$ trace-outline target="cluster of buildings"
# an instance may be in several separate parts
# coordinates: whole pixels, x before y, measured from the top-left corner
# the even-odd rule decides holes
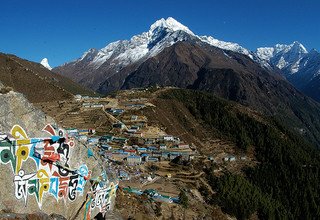
[[[170,135],[165,135],[160,137],[150,138],[140,138],[139,145],[127,145],[130,137],[118,137],[111,134],[102,136],[94,136],[95,132],[95,129],[80,129],[70,128],[66,130],[69,137],[75,137],[80,141],[92,147],[98,147],[101,155],[110,160],[113,161],[123,162],[129,165],[136,165],[141,164],[147,162],[157,162],[165,160],[171,160],[179,156],[180,156],[185,160],[192,160],[195,154],[195,150],[192,150],[189,145],[181,142],[180,139]],[[134,133],[138,130],[131,127],[130,129],[135,130]]]
[[[168,136],[165,136],[157,138],[140,138],[145,143],[138,145],[127,145],[128,138],[124,138],[114,137],[109,135],[101,137],[99,141],[100,145],[100,150],[101,154],[109,160],[113,161],[122,162],[126,164],[131,166],[135,165],[139,165],[146,162],[157,162],[167,160],[171,160],[179,156],[183,158],[183,160],[192,160],[196,152],[190,148],[191,147],[187,144],[177,142],[178,138],[171,138],[167,141]]]
[[[122,121],[119,120],[112,125],[113,129],[110,134],[99,136],[95,135],[95,129],[78,129],[72,128],[66,129],[69,137],[73,137],[85,144],[93,150],[98,152],[108,162],[115,164],[118,174],[122,179],[126,179],[130,178],[127,172],[123,171],[127,168],[140,169],[140,168],[134,166],[150,162],[170,161],[178,157],[179,157],[184,161],[189,161],[193,159],[196,152],[194,149],[187,144],[180,141],[180,139],[171,135],[163,135],[163,133],[155,131],[153,135],[153,130],[148,130],[147,121],[146,116],[130,115],[124,115],[123,113],[128,110],[134,110],[144,108],[147,100],[142,98],[127,100],[117,107],[107,108],[105,103],[101,99],[87,96],[76,95],[75,99],[82,103],[82,107],[87,108],[101,108],[108,113],[119,119],[120,117]]]
[[[80,140],[81,141],[87,142],[86,141],[88,140],[88,136],[94,135],[96,132],[94,128],[84,129],[68,128],[67,127],[66,131],[68,135],[68,137],[76,138]]]
[[[225,157],[222,159],[226,162],[232,162],[237,160],[237,157],[233,155],[229,155]],[[240,156],[239,159],[241,160],[245,160],[248,158],[245,156]]]
[[[101,97],[96,96],[98,97],[84,96],[83,96],[79,94],[78,94],[74,96],[74,99],[77,101],[93,100],[95,99],[96,100],[100,99]]]
[[[101,97],[96,97],[84,96],[77,94],[79,95],[75,95],[74,98],[77,102],[82,102],[82,107],[85,108],[103,108],[109,103],[106,101],[101,100]]]
[[[92,129],[77,129],[69,128],[71,129],[66,129],[69,137],[75,137],[80,141],[92,147],[98,147],[100,155],[104,156],[107,160],[126,163],[128,165],[138,165],[147,162],[157,162],[167,160],[171,160],[179,156],[180,156],[185,160],[192,160],[196,152],[191,149],[189,145],[181,142],[179,138],[174,137],[170,135],[166,135],[161,137],[153,138],[140,138],[140,145],[127,145],[130,138],[124,137],[119,137],[111,135],[97,136],[93,136],[96,130]]]

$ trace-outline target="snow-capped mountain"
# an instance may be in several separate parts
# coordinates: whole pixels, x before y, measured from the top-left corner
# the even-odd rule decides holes
[[[312,85],[312,87],[317,87],[320,91],[320,84],[316,85],[318,84],[314,82],[319,82],[318,78],[320,77],[320,53],[315,50],[311,50],[310,52],[306,54],[295,63],[293,64],[293,68],[288,69],[294,69],[297,71],[293,74],[287,75],[287,79],[292,82],[295,86],[299,88],[303,91],[309,91],[309,85]],[[317,97],[316,99],[320,100],[320,93],[317,94],[307,93],[313,97]]]
[[[52,70],[51,66],[49,65],[48,60],[47,58],[43,58],[40,63],[41,64],[46,68],[50,70]]]
[[[299,69],[299,64],[301,60],[308,52],[304,46],[300,43],[296,41],[289,45],[279,44],[277,44],[273,47],[262,47],[257,49],[256,54],[261,60],[269,62],[272,65],[280,69],[288,69],[289,71],[288,73],[292,74],[296,73]]]
[[[318,52],[314,49],[309,52],[308,53],[307,49],[300,43],[296,41],[289,45],[281,44],[277,44],[273,47],[262,47],[257,49],[255,53],[258,58],[262,61],[270,63],[274,67],[280,69],[284,75],[288,78],[299,75],[303,75],[304,77],[309,79],[309,80],[317,75],[320,69],[320,57]]]
[[[254,59],[254,55],[252,52],[236,43],[221,41],[214,38],[210,36],[197,36],[200,40],[213,46],[226,50],[230,50],[236,52],[241,53],[248,56],[252,59]]]
[[[103,93],[111,91],[119,86],[130,71],[136,69],[141,63],[150,58],[155,56],[165,49],[178,42],[185,41],[201,44],[208,44],[225,50],[229,50],[245,54],[253,58],[254,54],[248,50],[235,43],[220,41],[210,36],[199,36],[195,34],[187,27],[177,21],[174,18],[170,17],[166,19],[162,18],[151,25],[149,30],[138,35],[133,36],[130,40],[121,40],[113,42],[101,49],[91,49],[87,51],[78,59],[54,69],[55,72],[59,72],[81,83],[86,86]],[[120,82],[110,83],[107,85],[101,85],[101,82],[107,80],[112,77],[121,78]],[[100,91],[99,87],[108,87],[107,91]]]
[[[296,41],[289,45],[278,44],[273,47],[266,47],[258,48],[255,54],[261,61],[269,63],[272,66],[281,70],[282,74],[293,84],[302,91],[309,95],[315,99],[320,101],[320,95],[317,93],[313,93],[309,91],[312,86],[313,91],[320,88],[320,85],[317,85],[319,74],[320,76],[320,53],[313,49],[308,53],[307,49],[300,43]]]
[[[129,40],[120,40],[109,44],[105,47],[99,50],[91,49],[83,54],[83,56],[75,62],[80,62],[84,60],[90,62],[87,64],[91,66],[95,69],[97,69],[103,64],[107,61],[111,61],[112,60],[111,64],[115,63],[120,64],[122,68],[130,64],[138,61],[143,58],[145,59],[153,56],[159,53],[163,49],[173,44],[178,41],[188,40],[195,36],[189,29],[172,18],[163,19],[156,21],[152,26],[151,24],[150,30],[139,35],[134,36]]]
[[[306,78],[313,78],[319,75],[320,75],[320,53],[314,49],[307,53],[306,53],[302,56],[295,62],[292,64],[288,66],[291,67],[287,70],[288,72],[291,71],[292,75],[303,75],[305,79]]]
[[[187,27],[183,25],[171,17],[165,19],[161,19],[152,24],[148,32],[133,36],[130,40],[122,40],[110,43],[105,47],[99,50],[95,49],[91,49],[84,53],[82,57],[74,62],[77,63],[84,60],[90,63],[87,64],[95,69],[99,68],[104,63],[109,60],[113,60],[113,63],[121,63],[122,67],[138,61],[143,58],[146,59],[156,55],[165,48],[179,41],[183,41],[192,39],[201,41],[225,50],[230,50],[248,55],[252,58],[252,53],[248,50],[235,43],[220,41],[210,36],[199,36],[195,34]]]

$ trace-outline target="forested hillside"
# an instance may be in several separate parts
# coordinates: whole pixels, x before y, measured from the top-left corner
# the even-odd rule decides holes
[[[216,177],[213,172],[213,168],[209,170],[207,177],[210,184],[218,193],[211,198],[208,198],[208,202],[214,203],[219,205],[227,212],[236,216],[241,219],[247,218],[256,211],[261,219],[320,219],[320,194],[318,185],[320,180],[319,170],[320,164],[320,158],[319,151],[299,134],[283,126],[274,118],[264,118],[264,121],[255,119],[245,112],[237,110],[237,105],[226,101],[207,93],[199,92],[188,90],[171,90],[161,95],[165,99],[173,99],[182,103],[186,106],[194,117],[201,121],[204,126],[211,130],[218,131],[223,136],[235,142],[240,149],[246,151],[250,148],[254,148],[256,158],[259,162],[257,166],[244,169],[244,176],[235,175],[230,173],[226,173],[221,177]]]

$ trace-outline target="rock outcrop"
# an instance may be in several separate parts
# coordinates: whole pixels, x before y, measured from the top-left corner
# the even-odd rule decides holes
[[[35,135],[41,135],[42,132],[38,132],[47,124],[55,124],[54,120],[50,117],[45,115],[45,113],[40,110],[36,108],[25,98],[23,94],[12,91],[7,91],[11,89],[9,89],[0,84],[0,89],[6,93],[0,95],[0,104],[1,102],[0,111],[0,131],[7,132],[11,129],[13,125],[18,124],[25,128],[28,128],[30,135],[34,136]]]
[[[0,84],[0,90],[4,93],[0,94],[0,131],[2,131],[0,143],[0,216],[10,219],[26,219],[35,213],[43,213],[35,219],[49,219],[45,216],[55,219],[52,215],[62,216],[67,219],[90,219],[99,213],[103,213],[112,208],[114,203],[116,190],[118,184],[116,179],[106,173],[105,162],[96,154],[95,149],[91,149],[92,154],[88,153],[89,147],[72,138],[68,138],[67,134],[63,129],[59,129],[54,120],[35,107],[21,94],[11,91]],[[53,126],[46,124],[55,124]]]

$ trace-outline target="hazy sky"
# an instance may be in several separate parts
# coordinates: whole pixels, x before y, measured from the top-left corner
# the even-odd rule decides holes
[[[0,3],[0,52],[11,53],[26,59],[38,62],[44,57],[48,58],[51,66],[56,66],[80,57],[88,48],[101,48],[114,41],[122,39],[128,39],[134,35],[148,30],[151,24],[161,18],[173,17],[199,35],[210,35],[221,40],[236,42],[245,47],[252,50],[261,46],[271,46],[277,43],[283,43],[288,44],[296,40],[305,45],[307,49],[315,48],[320,51],[320,0],[222,0],[218,1],[212,0],[131,0],[92,0],[88,1],[80,0],[7,0]]]

